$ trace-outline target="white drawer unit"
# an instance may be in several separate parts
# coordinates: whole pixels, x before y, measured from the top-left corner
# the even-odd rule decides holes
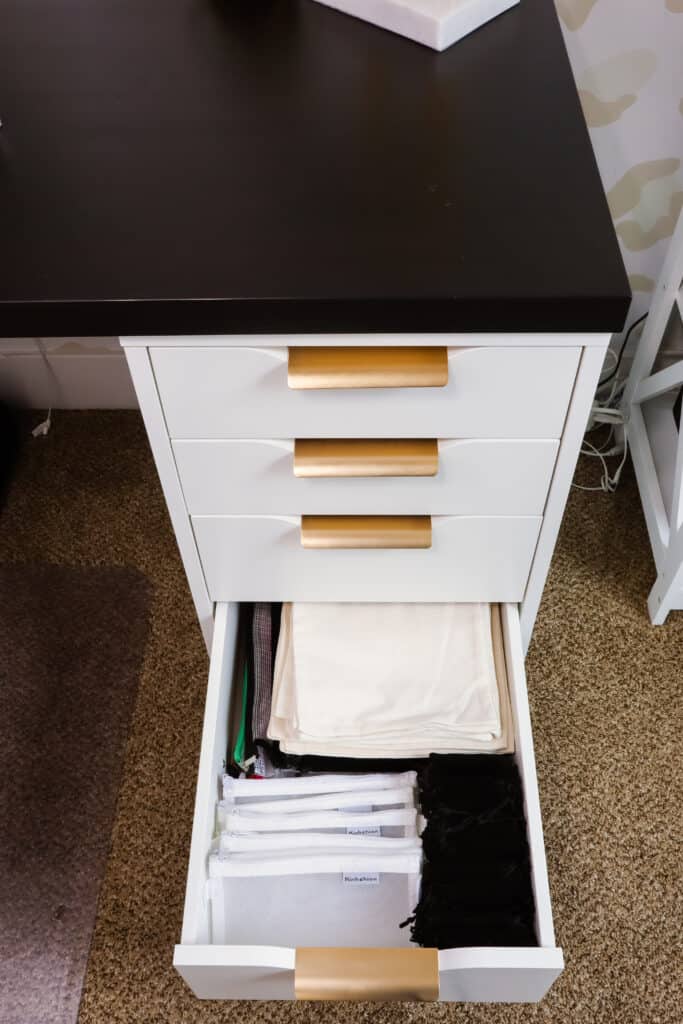
[[[398,575],[388,568],[394,560],[421,573],[413,600],[499,600],[520,602],[523,643],[528,644],[609,336],[573,334],[377,335],[159,337],[122,339],[204,635],[210,644],[216,600],[276,599],[283,590],[296,586],[298,594],[330,594],[330,599],[403,600],[410,577],[388,598],[385,581]],[[322,580],[295,541],[297,515],[391,515],[443,516],[444,528],[435,529],[437,547],[429,552],[380,552],[314,553],[320,564],[332,558],[335,573],[355,559],[360,576]],[[398,458],[398,476],[296,476],[294,470],[296,443],[429,442],[439,449],[435,476],[405,475],[406,457]],[[263,592],[265,581],[278,575],[287,562],[286,578],[278,577],[278,592]],[[253,551],[257,535],[269,546],[268,553]],[[240,551],[247,547],[253,556],[254,576]],[[365,574],[381,563],[380,579]],[[238,521],[246,531],[241,543],[236,534]]]
[[[237,628],[238,606],[220,603],[217,609],[203,732],[181,942],[175,949],[174,965],[198,997],[209,999],[295,999],[298,988],[297,968],[301,958],[296,949],[279,944],[274,933],[270,945],[234,945],[230,943],[231,917],[215,912],[207,875],[207,858],[216,829],[216,804],[229,738],[228,728]],[[515,726],[516,756],[523,784],[536,916],[537,947],[487,947],[446,949],[433,954],[438,961],[437,998],[444,1001],[508,1002],[540,1000],[563,968],[563,955],[555,942],[517,608],[504,605],[502,615],[508,679]],[[379,998],[372,975],[373,951],[367,950],[365,998]],[[329,955],[335,956],[335,924],[329,920]],[[234,916],[249,915],[250,907],[242,904],[231,909]],[[405,947],[405,933],[396,928],[396,944]],[[361,932],[356,945],[364,946]]]
[[[283,335],[255,340],[249,337],[123,339],[126,353],[202,629],[212,652],[181,944],[176,947],[174,964],[198,997],[217,999],[288,999],[312,997],[438,999],[448,1001],[534,1001],[541,998],[563,968],[562,952],[555,947],[523,663],[608,340],[605,335],[503,336],[316,336],[309,344]],[[410,946],[404,929],[388,949],[363,950],[379,932],[374,917],[357,936],[358,951],[343,949],[333,921],[311,951],[271,936],[268,945],[242,945],[225,900],[214,908],[215,891],[207,887],[208,855],[214,835],[218,784],[227,750],[239,602],[281,600],[372,602],[476,601],[501,603],[517,757],[524,789],[538,945],[524,948],[461,948],[431,951]],[[423,986],[417,975],[426,964],[431,981]],[[325,985],[315,988],[316,970]],[[233,911],[249,915],[249,905]]]
[[[295,456],[307,442],[265,439],[200,441],[174,440],[173,450],[187,507],[191,515],[260,513],[313,514],[444,514],[478,516],[497,515],[508,516],[543,515],[559,445],[559,440],[467,439],[432,441],[433,461],[422,459],[422,465],[410,465],[410,453],[416,451],[418,463],[422,442],[315,442],[318,457],[303,468],[310,476],[296,475]],[[384,475],[394,451],[398,451],[394,475]],[[335,456],[340,451],[349,453],[346,466]],[[407,452],[405,468],[401,464],[401,452]],[[406,473],[431,473],[435,475],[400,475]]]
[[[470,438],[560,438],[581,354],[578,345],[531,347],[462,346],[448,348],[447,383],[443,386],[377,386],[377,375],[368,376],[371,386],[339,386],[340,376],[330,371],[331,388],[326,386],[320,372],[311,371],[312,388],[290,387],[288,372],[288,347],[191,347],[153,347],[150,355],[169,433],[172,439],[361,437]],[[385,380],[405,382],[407,376],[394,374],[390,356],[399,349],[387,348]],[[345,349],[353,358],[354,345]],[[415,371],[415,381],[425,379]]]
[[[210,597],[214,601],[246,600],[422,602],[471,601],[520,601],[523,597],[541,524],[541,517],[432,517],[430,546],[424,549],[419,535],[416,540],[387,537],[385,517],[366,517],[368,535],[359,540],[343,536],[347,526],[354,527],[353,517],[329,517],[331,531],[316,550],[306,547],[306,516],[193,516],[192,524]],[[323,517],[323,530],[329,518]]]

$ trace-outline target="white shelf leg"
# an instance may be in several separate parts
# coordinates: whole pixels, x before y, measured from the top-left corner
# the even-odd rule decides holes
[[[662,625],[671,610],[683,608],[683,429],[678,429],[674,461],[671,457],[671,441],[653,426],[652,414],[648,426],[640,405],[683,385],[683,360],[679,359],[671,365],[652,373],[671,315],[683,314],[681,296],[683,273],[683,216],[680,216],[660,276],[643,332],[638,344],[625,390],[622,408],[630,425],[631,451],[641,498],[658,572],[657,579],[648,598],[648,610],[653,625]],[[657,452],[668,454],[661,473],[666,473],[667,480],[660,480],[656,463]],[[670,501],[665,503],[664,494],[670,495]],[[672,418],[671,431],[676,428]],[[673,472],[673,481],[667,478]]]
[[[658,577],[648,597],[648,609],[652,625],[659,626],[664,624],[669,613],[672,609],[680,607],[681,599],[683,592],[683,564],[680,564],[672,577],[665,572]]]

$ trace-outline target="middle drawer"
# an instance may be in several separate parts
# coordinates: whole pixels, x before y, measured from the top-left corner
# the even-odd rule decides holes
[[[295,475],[294,440],[237,439],[233,440],[176,440],[172,445],[188,510],[191,515],[262,514],[427,514],[519,516],[542,515],[559,446],[558,440],[474,439],[439,440],[437,474],[430,476],[320,476],[313,478]],[[375,442],[381,457],[383,441]]]
[[[542,516],[472,516],[414,517],[416,521],[405,523],[406,517],[389,517],[390,523],[374,522],[344,524],[343,517],[329,517],[335,535],[329,544],[325,542],[326,524],[294,515],[240,515],[193,516],[191,521],[210,598],[214,601],[234,600],[412,602],[517,602],[522,601],[542,521]]]

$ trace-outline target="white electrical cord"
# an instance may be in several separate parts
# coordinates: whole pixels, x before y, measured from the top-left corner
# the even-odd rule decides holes
[[[613,361],[613,365],[609,367],[603,364],[602,371],[607,371],[607,373],[611,372],[616,366],[618,362],[618,356],[616,352],[612,347],[608,347],[605,358],[605,363],[608,357],[612,357]],[[598,391],[600,386],[598,385]]]
[[[47,370],[53,386],[53,399],[57,397],[59,393],[59,382],[55,372],[48,358],[43,342],[41,338],[35,338],[36,345]],[[34,427],[31,433],[33,437],[44,436],[49,432],[52,424],[52,404],[47,411],[46,418]]]
[[[614,493],[618,487],[628,454],[628,443],[627,426],[622,411],[611,404],[623,389],[623,385],[613,381],[609,394],[605,400],[600,399],[595,402],[592,408],[587,433],[605,424],[611,426],[607,439],[601,447],[597,447],[585,437],[579,454],[600,459],[602,473],[599,486],[586,486],[574,483],[571,485],[580,490],[593,492]],[[607,448],[614,436],[614,432],[617,425],[623,429],[623,444],[615,444]],[[615,472],[611,475],[606,459],[621,454],[621,460]]]
[[[628,426],[619,406],[626,383],[626,379],[620,379],[620,366],[632,332],[644,323],[648,315],[647,311],[633,322],[628,329],[621,343],[618,354],[614,349],[608,348],[605,359],[611,355],[614,363],[597,386],[595,398],[586,432],[587,435],[602,425],[608,424],[610,428],[607,439],[599,449],[585,438],[579,453],[600,459],[602,470],[600,486],[590,487],[572,483],[573,487],[586,491],[601,491],[605,493],[613,493],[618,486],[628,453]],[[606,459],[621,454],[621,460],[614,474],[610,475]],[[616,427],[620,427],[623,435],[623,443],[617,443],[608,448],[614,437]]]
[[[606,493],[613,493],[618,487],[623,469],[626,462],[628,451],[628,442],[626,432],[624,429],[624,446],[616,446],[606,451],[600,450],[584,439],[584,444],[593,450],[589,451],[581,448],[581,454],[599,458],[602,466],[602,475],[600,485],[589,487],[577,484],[571,485],[578,489],[585,491],[600,491]],[[617,454],[622,454],[622,458],[614,474],[610,475],[606,459]]]

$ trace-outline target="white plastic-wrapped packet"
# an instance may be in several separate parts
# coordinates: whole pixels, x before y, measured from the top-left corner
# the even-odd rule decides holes
[[[347,809],[372,810],[387,807],[415,807],[415,793],[412,787],[398,787],[389,789],[313,794],[283,799],[262,800],[236,804],[224,799],[223,804],[226,810],[234,808],[245,814],[285,814],[323,810],[342,810]]]
[[[211,902],[213,942],[221,944],[284,946],[355,946],[359,944],[376,947],[406,946],[410,944],[409,930],[399,926],[412,912],[419,898],[421,855],[420,850],[391,853],[367,851],[363,853],[315,850],[268,856],[235,853],[225,856],[214,854],[209,859],[209,894]]]
[[[416,772],[409,771],[400,773],[342,774],[316,774],[287,777],[277,777],[265,779],[234,778],[226,773],[223,777],[223,799],[236,803],[300,797],[307,795],[391,789],[416,786]]]
[[[324,832],[340,834],[373,834],[381,836],[398,837],[414,836],[418,834],[418,814],[415,808],[384,809],[363,811],[325,810],[295,813],[253,813],[240,808],[229,808],[219,805],[219,824],[221,831],[238,834],[295,832],[314,833]]]
[[[296,832],[240,834],[223,832],[219,838],[219,852],[223,855],[238,853],[268,854],[274,852],[310,850],[316,852],[320,850],[343,852],[409,852],[421,850],[421,839],[417,836],[395,837],[383,836],[373,830],[362,830],[343,833],[325,832]]]

